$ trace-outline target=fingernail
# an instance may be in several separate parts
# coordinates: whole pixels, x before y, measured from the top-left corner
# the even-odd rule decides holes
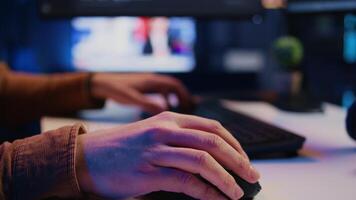
[[[239,188],[236,188],[234,197],[235,197],[236,200],[241,199],[244,195],[244,193],[242,189],[238,187]]]
[[[250,169],[249,176],[253,179],[257,181],[260,177],[260,174],[251,164]]]

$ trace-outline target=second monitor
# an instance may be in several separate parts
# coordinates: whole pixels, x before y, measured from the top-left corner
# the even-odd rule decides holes
[[[91,17],[89,18],[75,18],[71,21],[72,31],[72,43],[71,58],[72,66],[77,69],[87,71],[104,71],[127,72],[160,72],[171,73],[192,72],[196,64],[194,52],[194,48],[196,37],[196,30],[195,21],[190,18],[170,18],[158,17],[154,18],[140,17]]]

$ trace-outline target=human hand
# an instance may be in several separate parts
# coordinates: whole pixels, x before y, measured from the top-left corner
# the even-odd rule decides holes
[[[260,175],[251,165],[246,154],[238,142],[233,138],[231,134],[216,121],[193,116],[177,114],[169,112],[164,112],[156,116],[139,122],[94,133],[79,136],[78,143],[76,168],[78,180],[81,188],[84,192],[111,199],[122,199],[140,196],[153,192],[160,191],[183,193],[197,199],[227,199],[216,189],[195,176],[199,175],[217,188],[228,197],[235,200],[243,197],[243,192],[234,179],[226,170],[231,170],[239,176],[249,182],[254,183],[258,181]]]
[[[166,110],[156,103],[144,96],[144,94],[151,93],[158,93],[163,95],[167,101],[166,104],[169,105],[168,98],[169,94],[174,94],[178,97],[179,103],[179,107],[183,110],[189,110],[194,105],[190,94],[181,82],[174,78],[167,76],[151,74],[114,74],[98,73],[93,76],[91,84],[92,89],[91,90],[92,95],[96,98],[103,99],[112,99],[120,103],[140,106],[144,110],[153,114],[157,114]]]

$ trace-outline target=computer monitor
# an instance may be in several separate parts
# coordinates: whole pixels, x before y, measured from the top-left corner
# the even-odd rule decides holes
[[[196,64],[195,57],[194,48],[196,37],[196,32],[195,21],[190,18],[176,18],[156,17],[152,18],[144,17],[79,17],[71,20],[72,34],[71,59],[71,63],[74,68],[82,71],[139,72],[151,72],[180,73],[193,71]]]
[[[261,43],[257,32],[252,33],[258,27],[248,25],[253,17],[252,23],[261,24],[263,20],[262,15],[254,16],[262,13],[263,9],[261,0],[132,0],[37,0],[42,19],[57,19],[70,21],[70,28],[65,24],[66,29],[63,35],[74,38],[70,45],[66,45],[62,53],[62,59],[58,59],[58,69],[74,70],[133,72],[161,72],[176,76],[193,87],[209,90],[216,88],[240,87],[247,88],[256,86],[256,74],[264,65],[263,51],[259,47]],[[242,32],[240,38],[253,37],[257,44],[250,45],[244,44],[246,40],[237,41],[233,36],[236,30],[228,27],[237,27],[235,19],[248,19],[246,23],[240,24]],[[115,33],[115,27],[120,27],[120,34]],[[243,42],[240,49],[234,50],[233,48]],[[146,18],[162,16],[167,18]],[[108,37],[117,42],[109,42]],[[225,18],[234,20],[224,22]],[[61,41],[68,41],[66,37]],[[232,81],[236,84],[227,84]],[[107,45],[97,45],[101,43]],[[70,52],[69,56],[65,52]]]
[[[338,12],[355,11],[356,9],[356,1],[354,0],[289,0],[288,3],[288,7],[287,9],[289,13],[303,14],[318,13],[327,13],[325,12],[332,13]]]
[[[39,0],[40,11],[45,16],[54,17],[92,16],[205,16],[214,16],[212,17],[221,16],[225,17],[229,16],[232,17],[248,15],[252,15],[257,13],[262,10],[261,0],[168,0],[91,0]]]

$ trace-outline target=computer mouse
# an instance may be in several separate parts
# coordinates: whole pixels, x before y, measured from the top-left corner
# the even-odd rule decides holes
[[[232,174],[232,175],[235,179],[239,186],[243,189],[244,193],[244,195],[242,199],[252,199],[260,192],[262,188],[259,182],[252,184],[246,181],[233,173]]]
[[[356,100],[350,108],[349,108],[346,120],[346,125],[347,131],[350,137],[356,140]]]
[[[230,173],[235,179],[239,186],[243,189],[244,193],[244,195],[241,199],[246,200],[253,199],[260,191],[262,189],[260,184],[258,182],[253,184],[250,183],[244,180],[238,176],[231,172]],[[167,192],[159,191],[161,192],[155,192],[145,196],[144,199],[147,200],[195,200],[195,199],[184,194],[179,193]]]

